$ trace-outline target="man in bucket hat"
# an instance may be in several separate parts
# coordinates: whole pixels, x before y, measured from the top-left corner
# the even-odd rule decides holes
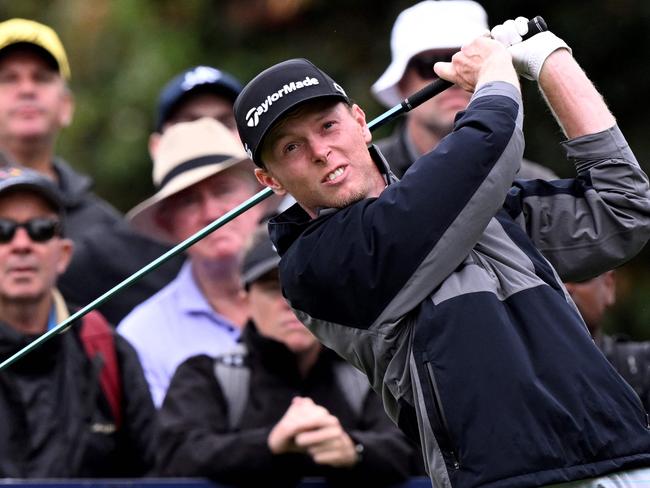
[[[440,1],[436,0],[425,0],[402,11],[395,21],[391,36],[392,62],[371,88],[375,98],[386,107],[392,107],[433,81],[437,76],[433,70],[435,61],[448,61],[461,47],[489,30],[486,12],[480,4],[471,0]],[[401,178],[410,165],[421,155],[433,149],[444,136],[451,132],[456,114],[467,107],[471,94],[458,87],[451,87],[407,114],[398,124],[392,135],[376,143],[378,147],[387,159],[393,172]],[[553,171],[523,158],[518,178],[531,178],[554,179]]]
[[[270,221],[270,234],[281,257],[280,272],[283,293],[301,321],[324,343],[366,374],[393,421],[421,444],[427,470],[435,486],[449,488],[563,486],[590,488],[614,485],[635,488],[650,478],[650,464],[650,431],[645,410],[634,391],[613,369],[595,345],[561,280],[588,278],[627,261],[645,245],[650,235],[650,187],[605,102],[560,39],[547,30],[522,42],[528,20],[521,18],[493,28],[494,39],[480,37],[468,44],[447,63],[436,63],[436,74],[474,93],[468,107],[456,121],[453,130],[435,149],[418,159],[400,181],[395,181],[376,149],[366,147],[372,140],[362,109],[350,101],[327,75],[306,60],[288,60],[264,70],[245,87],[234,105],[240,136],[257,166],[258,180],[279,193],[291,192],[299,203]],[[576,177],[565,181],[514,180],[523,152],[523,109],[517,73],[537,82],[568,139],[564,144],[568,159],[576,165]]]
[[[239,268],[244,245],[263,215],[265,206],[257,206],[188,249],[188,258],[177,277],[159,292],[138,306],[119,324],[118,332],[128,339],[138,351],[156,406],[160,406],[171,378],[177,366],[188,357],[199,354],[214,355],[231,347],[239,336],[240,329],[248,318],[248,310],[242,295]],[[240,143],[224,125],[210,118],[203,118],[196,121],[177,124],[164,131],[154,161],[153,177],[157,193],[130,211],[127,216],[135,228],[145,234],[170,243],[181,242],[259,191],[250,162]]]
[[[63,282],[65,291],[81,304],[88,303],[170,249],[166,246],[139,233],[134,233],[131,226],[119,224],[109,235],[101,229],[90,229],[84,234],[83,245],[79,247]],[[149,149],[151,160],[155,159],[155,151],[165,130],[177,123],[193,121],[203,117],[210,117],[223,123],[238,137],[234,121],[233,104],[242,86],[232,75],[212,67],[201,65],[185,70],[170,80],[160,92],[156,111],[155,130],[149,137]],[[102,310],[116,324],[138,305],[168,284],[177,274],[185,257],[177,256],[136,282],[127,292],[116,295],[102,306]],[[87,270],[97,270],[91,274]]]

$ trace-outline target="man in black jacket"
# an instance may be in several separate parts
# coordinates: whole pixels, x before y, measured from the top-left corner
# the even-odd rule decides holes
[[[101,316],[95,315],[92,321],[85,318],[51,340],[43,347],[17,361],[0,373],[0,477],[125,477],[145,475],[152,465],[155,411],[137,356],[128,343],[116,335]],[[65,269],[72,255],[73,242],[64,236],[63,202],[55,185],[39,173],[20,167],[5,167],[0,170],[0,355],[4,360],[43,333],[68,317],[68,308],[55,287],[56,279]]]
[[[327,477],[331,483],[362,486],[389,485],[405,479],[410,473],[413,451],[405,438],[386,416],[379,399],[371,390],[364,376],[321,345],[313,335],[298,321],[281,294],[278,272],[279,257],[264,230],[257,233],[244,261],[242,274],[250,306],[252,319],[243,332],[243,345],[239,350],[214,358],[203,355],[190,358],[179,367],[172,381],[160,414],[162,427],[157,466],[163,475],[208,477],[218,482],[240,485],[288,486],[307,476]]]

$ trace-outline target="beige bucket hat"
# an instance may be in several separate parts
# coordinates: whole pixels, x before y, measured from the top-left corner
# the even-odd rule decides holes
[[[241,143],[223,124],[211,118],[203,118],[195,121],[176,124],[165,131],[160,140],[153,164],[153,182],[158,191],[152,196],[135,207],[127,213],[127,218],[133,227],[144,234],[169,242],[174,242],[174,238],[163,228],[158,225],[156,215],[160,206],[165,199],[201,181],[236,165],[240,164],[250,171],[252,176],[254,165],[245,152]]]

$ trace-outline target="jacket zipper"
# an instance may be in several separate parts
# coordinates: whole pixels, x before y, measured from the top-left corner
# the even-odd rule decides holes
[[[433,400],[437,422],[437,428],[433,429],[445,461],[448,466],[452,466],[456,470],[460,468],[459,456],[452,442],[447,421],[442,407],[442,403],[439,391],[431,363],[426,362],[427,376],[431,390],[433,393]]]

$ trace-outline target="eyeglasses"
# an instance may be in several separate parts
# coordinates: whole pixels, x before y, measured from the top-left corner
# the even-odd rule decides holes
[[[45,218],[35,218],[21,223],[8,219],[0,219],[0,243],[8,243],[12,241],[18,228],[24,228],[32,241],[37,242],[45,242],[57,235],[61,235],[61,225],[58,220]]]
[[[437,62],[450,62],[452,57],[459,50],[450,51],[441,53],[429,54],[423,54],[413,57],[409,62],[407,68],[413,68],[421,78],[432,80],[438,78],[438,77],[433,70],[433,65]]]

